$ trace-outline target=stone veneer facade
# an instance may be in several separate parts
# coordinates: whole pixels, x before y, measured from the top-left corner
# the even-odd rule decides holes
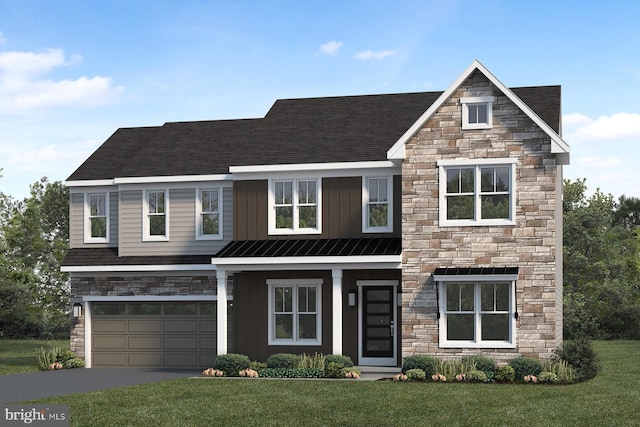
[[[83,296],[118,296],[125,302],[127,297],[134,296],[179,296],[202,295],[216,295],[217,280],[215,276],[204,276],[200,275],[186,276],[128,276],[71,276],[71,305],[77,302],[82,303]],[[77,319],[72,319],[71,334],[71,350],[80,358],[85,359],[85,322],[86,314]]]
[[[562,339],[561,212],[562,173],[553,154],[549,136],[480,72],[476,70],[431,117],[406,145],[402,174],[403,297],[402,355],[425,354],[448,358],[469,354],[483,354],[503,362],[519,355],[545,358],[550,356]],[[470,348],[439,348],[436,289],[432,274],[437,267],[519,267],[516,296],[519,317],[516,323],[516,349]],[[439,190],[437,161],[443,159],[483,159],[488,158],[516,158],[516,226],[439,227]],[[460,97],[493,96],[493,128],[485,130],[462,130]]]

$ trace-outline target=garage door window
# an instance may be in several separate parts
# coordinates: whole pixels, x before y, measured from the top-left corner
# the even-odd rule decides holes
[[[92,314],[100,316],[120,316],[125,314],[125,304],[111,304],[92,303]]]
[[[197,315],[197,304],[193,303],[171,303],[164,305],[165,312],[163,313],[166,315]]]
[[[128,314],[133,315],[161,315],[161,305],[158,303],[142,303],[140,304],[129,304],[128,310]]]

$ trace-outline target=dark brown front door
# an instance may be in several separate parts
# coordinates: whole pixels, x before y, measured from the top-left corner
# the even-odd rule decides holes
[[[363,286],[362,291],[362,356],[366,358],[392,358],[394,354],[395,339],[394,334],[394,290],[393,286]]]

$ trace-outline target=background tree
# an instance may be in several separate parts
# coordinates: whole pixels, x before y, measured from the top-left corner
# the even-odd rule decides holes
[[[44,337],[63,336],[68,333],[69,321],[69,287],[67,274],[60,273],[60,264],[68,248],[68,190],[59,182],[51,183],[45,178],[31,186],[30,195],[20,203],[5,195],[1,194],[0,210],[0,335],[15,337]]]
[[[633,218],[633,214],[622,213],[618,207],[623,206],[632,210],[632,203],[616,204],[612,196],[604,194],[598,190],[588,198],[586,183],[583,179],[575,181],[566,180],[564,188],[564,272],[565,338],[587,335],[593,338],[640,338],[640,240],[637,226],[633,226],[627,218]]]

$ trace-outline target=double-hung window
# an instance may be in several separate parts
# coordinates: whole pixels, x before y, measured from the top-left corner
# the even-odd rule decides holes
[[[440,303],[440,308],[443,313],[440,319],[440,347],[479,347],[510,348],[515,345],[514,335],[515,327],[514,305],[515,294],[513,281],[448,281],[439,283]]]
[[[363,177],[363,232],[388,232],[392,231],[392,177],[389,176],[385,177]]]
[[[460,100],[462,108],[462,130],[481,129],[488,129],[492,127],[492,108],[494,97],[490,96],[485,96],[483,97],[475,97],[461,98]]]
[[[266,280],[269,288],[269,345],[321,345],[321,279],[286,279],[278,280]]]
[[[318,179],[290,179],[288,180],[274,180],[270,181],[269,199],[270,203],[269,216],[269,234],[300,234],[304,233],[311,234],[320,233],[320,207],[321,193]]]
[[[196,220],[197,234],[196,238],[201,240],[212,239],[222,239],[222,188],[216,188],[214,189],[197,189],[196,212]]]
[[[84,226],[85,242],[90,243],[105,243],[109,242],[109,192],[103,193],[89,193],[85,194],[85,219]]]
[[[516,159],[507,159],[449,160],[439,161],[440,175],[440,226],[507,225],[515,225],[515,169]]]
[[[169,236],[168,205],[168,190],[149,190],[144,192],[143,213],[144,240],[159,240],[161,241],[168,240]]]

